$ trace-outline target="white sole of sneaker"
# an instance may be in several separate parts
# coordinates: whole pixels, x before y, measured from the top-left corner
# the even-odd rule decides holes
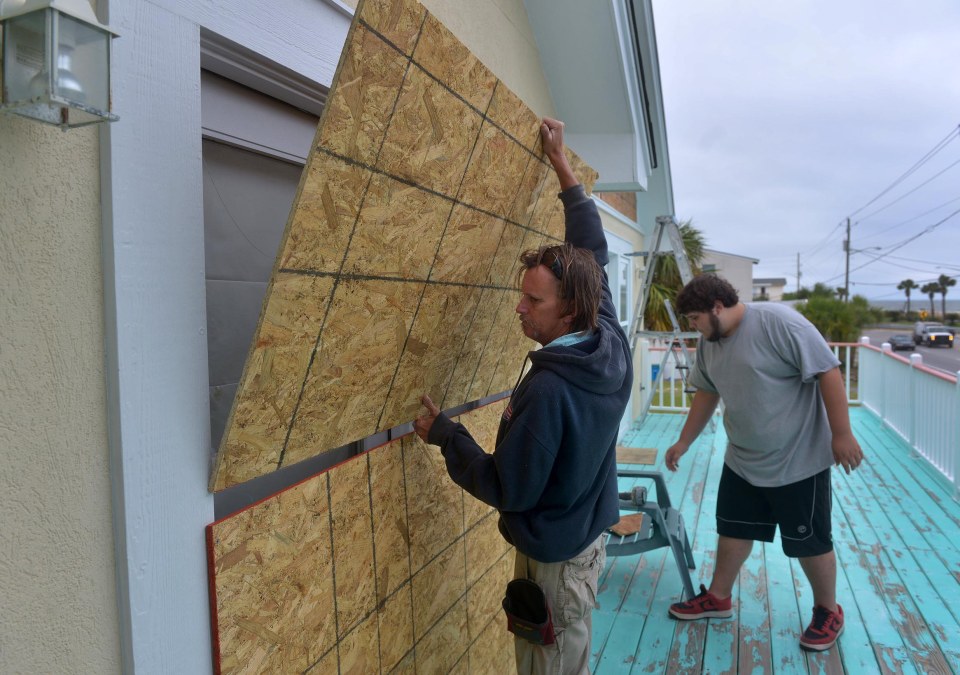
[[[671,608],[668,613],[673,617],[680,620],[695,620],[707,618],[728,618],[732,616],[733,610],[704,612],[693,615],[674,612]]]

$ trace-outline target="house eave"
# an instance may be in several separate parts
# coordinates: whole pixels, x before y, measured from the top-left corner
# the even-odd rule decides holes
[[[673,213],[673,201],[663,104],[651,0],[607,0],[585,3],[580,0],[524,0],[558,116],[566,122],[568,144],[600,174],[595,190],[646,192],[650,213],[665,215]]]

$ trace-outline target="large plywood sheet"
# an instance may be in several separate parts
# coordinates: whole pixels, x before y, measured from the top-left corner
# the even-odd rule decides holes
[[[447,477],[440,453],[411,434],[341,464],[210,526],[207,531],[216,650],[214,667],[219,673],[318,672],[452,672],[469,663],[503,663],[500,651],[509,644],[499,603],[513,570],[513,551],[497,532],[497,512],[462,491]],[[506,399],[460,416],[480,445],[492,450]]]
[[[218,455],[210,489],[218,491],[413,420],[423,391],[449,409],[511,388],[531,342],[524,338],[514,317],[517,258],[520,251],[563,238],[563,217],[557,181],[539,146],[539,119],[439,21],[414,0],[365,0],[358,8],[290,216],[255,337]],[[589,190],[597,175],[571,153],[572,164]]]

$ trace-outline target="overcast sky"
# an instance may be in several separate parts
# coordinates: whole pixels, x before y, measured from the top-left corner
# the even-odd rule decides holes
[[[960,213],[933,228],[960,207],[960,0],[722,0],[653,0],[677,218],[690,219],[705,233],[709,248],[760,259],[754,277],[786,277],[788,291],[796,288],[797,252],[805,287],[818,281],[843,286],[845,217],[852,217],[852,250],[869,249],[850,256],[851,294],[891,300],[905,297],[895,286],[906,277],[925,283],[943,273],[960,276]],[[876,201],[871,201],[937,148],[933,156]],[[930,227],[932,231],[895,250],[895,246]],[[947,299],[960,299],[960,284],[950,292]]]

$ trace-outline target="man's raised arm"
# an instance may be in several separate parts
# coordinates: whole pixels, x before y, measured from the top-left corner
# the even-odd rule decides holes
[[[560,197],[564,205],[566,229],[565,240],[573,245],[593,251],[599,265],[603,268],[609,261],[607,243],[596,206],[586,194],[585,189],[574,174],[564,151],[564,122],[545,117],[541,126],[541,135],[543,150],[556,172],[561,190]]]
[[[549,118],[544,118],[541,128],[541,136],[543,149],[545,154],[553,166],[559,180],[561,191],[564,191],[580,183],[570,166],[564,151],[564,142],[563,138],[564,128],[564,122]]]

